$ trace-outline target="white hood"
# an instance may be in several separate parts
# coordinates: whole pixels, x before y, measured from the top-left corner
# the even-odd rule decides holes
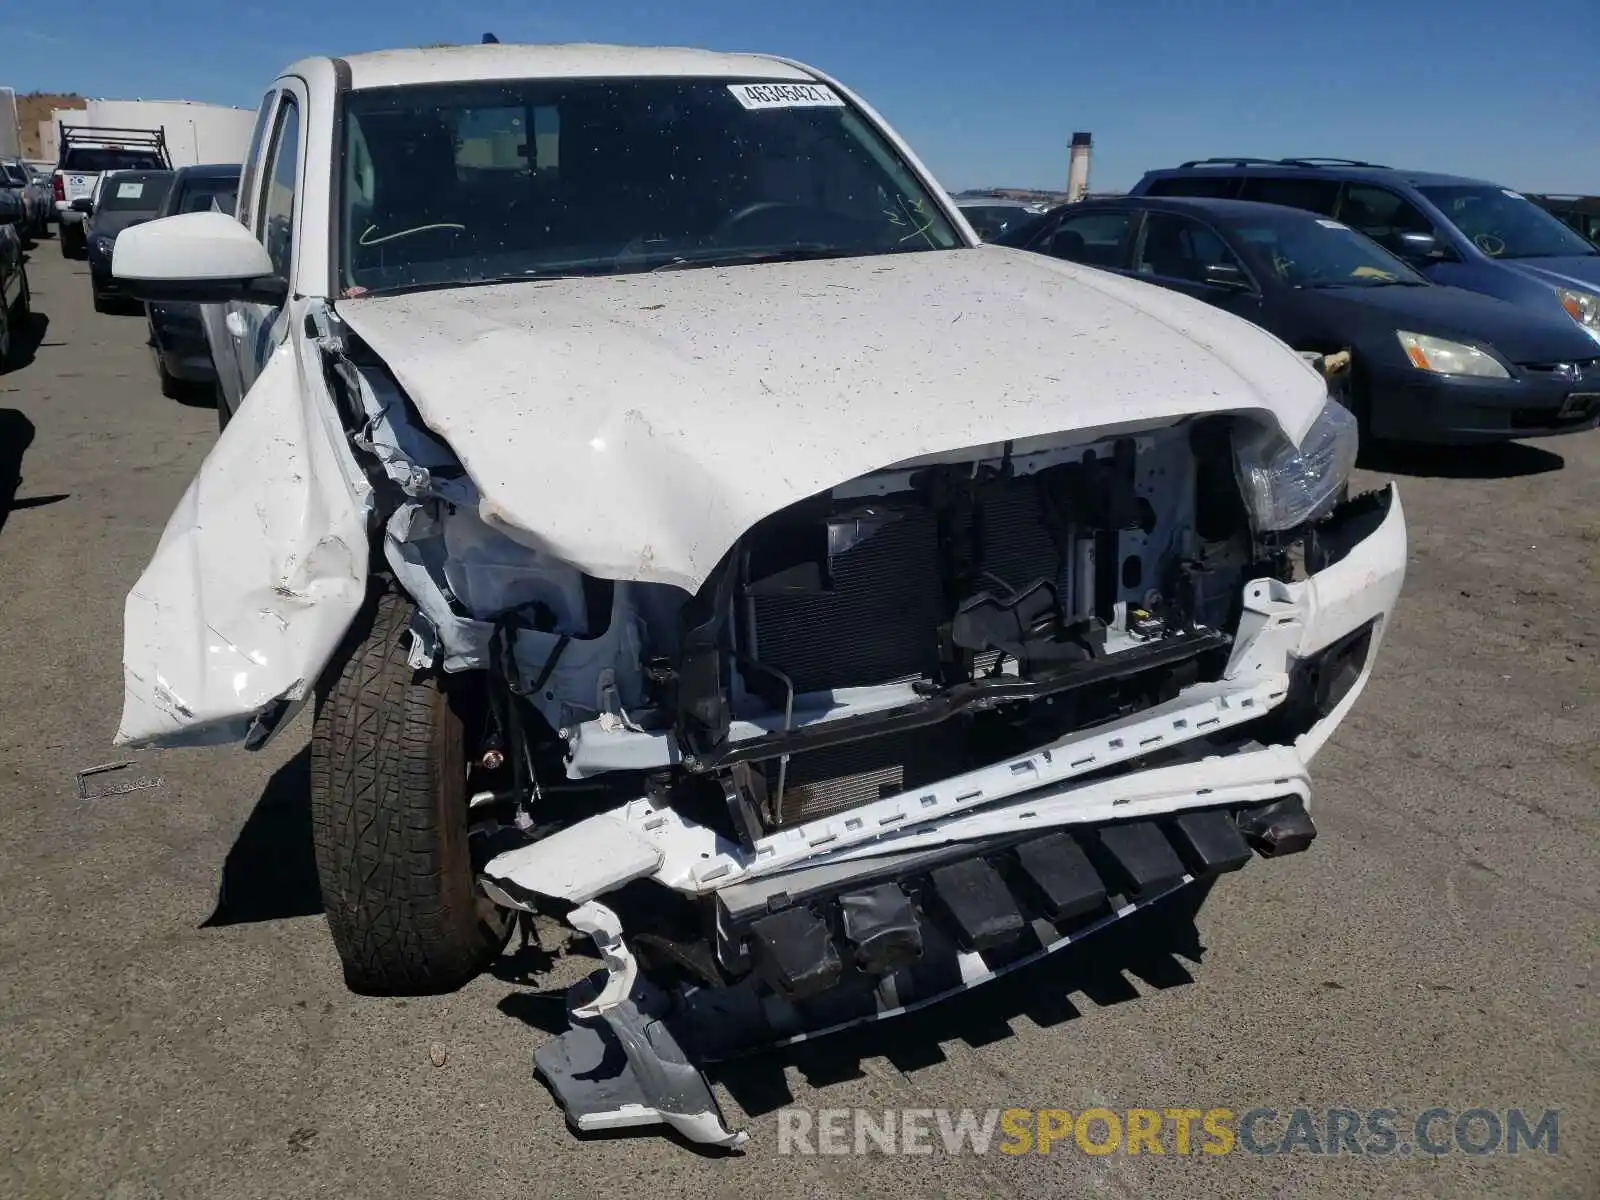
[[[341,301],[339,314],[387,362],[428,426],[448,441],[481,492],[484,519],[598,577],[672,583],[694,592],[738,537],[764,516],[826,488],[905,460],[973,446],[1203,412],[1263,410],[1297,443],[1327,395],[1321,378],[1278,340],[1256,327],[1180,294],[1036,255],[990,246],[952,251],[483,286]]]

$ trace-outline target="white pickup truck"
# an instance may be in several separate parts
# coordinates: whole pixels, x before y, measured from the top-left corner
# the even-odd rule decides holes
[[[215,357],[233,413],[126,602],[124,744],[264,744],[313,701],[310,788],[324,905],[349,987],[375,995],[454,989],[500,954],[518,914],[552,913],[596,940],[606,968],[569,995],[572,1030],[538,1049],[537,1065],[578,1129],[665,1122],[703,1143],[736,1144],[698,1070],[705,1060],[905,1012],[1022,966],[1219,874],[1311,844],[1311,761],[1363,692],[1403,582],[1407,533],[1394,487],[1348,497],[1356,424],[1302,357],[1261,329],[1187,297],[1043,256],[984,245],[912,151],[857,94],[807,65],[769,56],[623,47],[482,45],[300,60],[269,86],[242,174],[237,214],[184,214],[130,228],[116,241],[113,271],[133,296],[214,305]]]
[[[63,123],[59,126],[59,156],[51,183],[62,257],[82,258],[87,250],[85,235],[88,205],[101,172],[126,169],[171,170],[171,162],[162,128],[153,130],[96,126],[70,126]]]

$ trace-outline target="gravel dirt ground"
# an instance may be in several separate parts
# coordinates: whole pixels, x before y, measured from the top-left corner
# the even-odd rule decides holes
[[[0,579],[4,585],[0,723],[0,1196],[24,1197],[764,1196],[1572,1196],[1600,1195],[1600,917],[1600,668],[1600,432],[1477,453],[1395,455],[1362,479],[1399,478],[1413,545],[1403,603],[1364,701],[1320,758],[1313,851],[1223,878],[1194,922],[1174,913],[1110,943],[976,992],[944,1010],[720,1071],[717,1089],[730,1116],[755,1134],[743,1157],[707,1157],[657,1135],[575,1139],[531,1071],[531,1054],[563,1021],[558,985],[596,965],[579,946],[545,964],[515,957],[454,996],[408,1001],[361,999],[346,992],[321,916],[308,836],[304,721],[260,756],[233,749],[115,754],[123,599],[217,430],[213,410],[160,397],[141,316],[92,313],[86,271],[43,242],[29,262],[38,312],[20,366],[0,377]],[[1401,1126],[1427,1107],[1559,1110],[1558,1149],[1482,1156],[1257,1154],[1086,1155],[1066,1140],[1047,1155],[780,1156],[777,1113],[785,1105],[826,1108],[1273,1108],[1259,1141],[1275,1141],[1293,1108],[1399,1109]],[[76,798],[74,770],[124,756],[161,785],[98,801]]]

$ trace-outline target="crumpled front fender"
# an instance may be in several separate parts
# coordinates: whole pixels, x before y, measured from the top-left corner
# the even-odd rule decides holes
[[[368,585],[370,489],[340,428],[318,362],[303,363],[298,356],[319,351],[291,336],[280,345],[207,457],[171,517],[149,564],[127,597],[124,620],[124,706],[116,741],[120,745],[202,745],[244,740],[253,748],[265,744],[307,698],[362,602]]]

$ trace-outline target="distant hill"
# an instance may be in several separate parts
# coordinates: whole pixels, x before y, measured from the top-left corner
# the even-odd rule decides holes
[[[36,159],[42,156],[39,132],[40,121],[49,121],[54,109],[83,109],[87,107],[87,99],[74,93],[60,94],[34,92],[17,95],[16,102],[21,133],[22,156],[26,159]]]

